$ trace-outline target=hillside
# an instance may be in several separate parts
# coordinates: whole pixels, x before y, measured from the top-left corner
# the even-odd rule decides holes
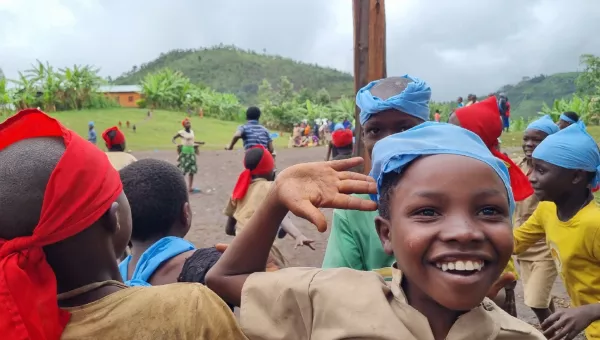
[[[232,93],[238,96],[243,103],[250,104],[256,103],[258,88],[262,80],[267,79],[275,89],[281,76],[287,76],[294,85],[296,91],[303,87],[315,92],[322,88],[326,88],[332,98],[337,98],[343,95],[353,96],[353,77],[349,74],[330,68],[298,62],[288,58],[241,50],[231,46],[220,46],[215,48],[194,50],[175,50],[161,55],[153,61],[135,67],[113,81],[117,85],[137,84],[148,72],[155,72],[163,68],[169,68],[180,71],[195,83],[203,83],[218,91]]]
[[[531,78],[525,77],[522,81],[515,85],[506,85],[497,91],[506,93],[511,104],[511,116],[515,117],[529,117],[537,114],[545,101],[549,106],[557,99],[572,96],[576,91],[576,86],[575,82],[579,74],[576,72],[560,73],[546,76],[542,75]]]

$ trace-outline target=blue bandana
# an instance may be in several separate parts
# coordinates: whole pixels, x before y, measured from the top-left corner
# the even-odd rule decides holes
[[[559,119],[567,122],[573,124],[577,122],[567,116],[563,113],[564,114],[561,114]]]
[[[544,132],[549,135],[553,134],[559,131],[559,128],[549,115],[546,115],[534,121],[527,126],[527,130],[531,129],[540,131]]]
[[[431,88],[427,83],[415,77],[405,75],[401,77],[411,80],[407,85],[406,89],[400,93],[385,100],[375,96],[371,93],[371,89],[382,80],[373,81],[358,91],[356,98],[356,104],[360,109],[360,124],[364,125],[373,115],[386,110],[391,109],[397,110],[425,121],[429,120],[430,111],[429,110],[429,103],[431,96]]]
[[[566,169],[582,170],[597,173],[592,183],[593,188],[600,182],[600,152],[594,139],[586,132],[586,128],[584,123],[580,121],[556,133],[545,138],[534,150],[532,157]]]
[[[400,173],[414,160],[424,155],[449,154],[465,156],[484,162],[494,170],[502,180],[508,193],[511,218],[514,210],[514,203],[508,170],[503,161],[495,157],[477,135],[467,130],[457,126],[445,123],[426,122],[405,131],[388,136],[375,144],[372,155],[372,167],[370,175],[376,180],[379,194],[381,187],[382,181],[385,174],[393,172]],[[379,200],[379,195],[370,195],[375,202]]]

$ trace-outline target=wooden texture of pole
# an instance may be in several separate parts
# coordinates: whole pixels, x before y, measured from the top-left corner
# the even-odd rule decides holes
[[[354,70],[355,92],[356,92],[371,81],[386,77],[386,35],[385,12],[385,0],[353,0],[354,34]],[[355,109],[355,130],[356,142],[355,155],[362,156],[365,160],[365,165],[363,169],[363,173],[368,174],[371,168],[370,159],[362,141],[362,134],[363,128],[360,124],[358,106]]]

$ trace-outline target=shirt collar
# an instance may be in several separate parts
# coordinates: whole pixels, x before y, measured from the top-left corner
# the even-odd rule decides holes
[[[248,119],[247,124],[252,125],[258,125],[259,123],[259,121],[257,120],[249,120]]]

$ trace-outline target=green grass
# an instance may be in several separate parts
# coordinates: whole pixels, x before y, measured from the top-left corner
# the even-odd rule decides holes
[[[98,137],[98,146],[104,149],[104,143],[101,137],[102,132],[107,128],[118,125],[119,121],[123,122],[121,130],[126,134],[127,148],[133,151],[158,150],[175,148],[170,139],[182,128],[181,121],[186,117],[185,113],[159,110],[154,111],[151,119],[147,119],[147,109],[116,108],[112,109],[73,111],[59,112],[50,114],[58,119],[66,126],[87,139],[87,128],[89,121],[94,121]],[[229,144],[234,133],[241,122],[235,122],[223,121],[210,118],[201,118],[196,116],[191,118],[192,126],[197,140],[206,142],[202,149],[216,150],[222,149]],[[275,139],[275,149],[287,148],[288,140],[287,136]],[[133,129],[126,129],[126,121],[136,125],[137,130],[134,134]],[[240,140],[234,148],[238,149],[243,146]]]

